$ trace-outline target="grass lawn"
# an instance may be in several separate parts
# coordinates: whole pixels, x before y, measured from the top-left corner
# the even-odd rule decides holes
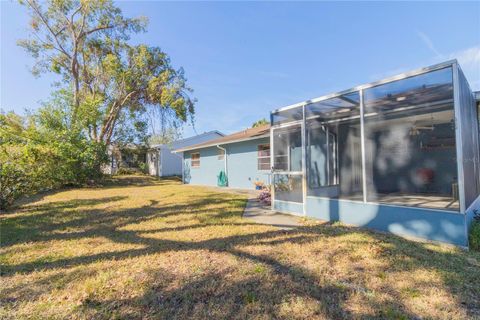
[[[220,318],[257,319],[283,318],[294,319],[386,318],[391,319],[463,319],[480,318],[480,254],[445,246],[407,241],[397,237],[334,224],[316,224],[310,221],[296,230],[284,231],[268,226],[258,225],[241,218],[246,199],[244,195],[217,192],[213,189],[182,185],[176,181],[131,176],[118,178],[101,188],[70,189],[36,197],[1,215],[1,254],[0,319],[39,318],[86,319],[121,318],[204,319]]]

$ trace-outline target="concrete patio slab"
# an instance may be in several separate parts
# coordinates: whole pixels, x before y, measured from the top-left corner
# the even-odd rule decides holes
[[[262,224],[271,225],[283,229],[287,230],[292,229],[298,226],[302,225],[300,221],[301,218],[293,215],[285,214],[277,212],[271,210],[270,207],[262,203],[256,198],[249,198],[246,206],[244,212],[243,217],[251,220],[257,223]]]
[[[240,189],[227,187],[212,187],[210,189],[217,191],[227,192],[246,195],[248,196],[248,200],[242,216],[257,223],[274,226],[286,230],[292,229],[303,224],[300,222],[301,217],[283,213],[272,211],[270,206],[260,202],[257,198],[261,191],[255,190]]]

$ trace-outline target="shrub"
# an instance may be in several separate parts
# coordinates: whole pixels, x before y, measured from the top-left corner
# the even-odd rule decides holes
[[[475,217],[472,223],[470,231],[469,238],[470,248],[473,250],[480,251],[480,213],[476,212]]]
[[[30,186],[26,173],[22,170],[11,163],[5,163],[1,162],[0,165],[0,210],[3,210],[12,205],[14,201],[24,194],[28,193]]]
[[[260,194],[259,193],[258,199],[263,203],[269,205],[271,204],[271,193],[269,189],[268,188],[264,188]]]
[[[68,114],[65,110],[65,105],[47,105],[36,113],[22,117],[14,113],[0,113],[0,209],[5,209],[21,196],[26,195],[67,185],[82,185],[97,180],[102,177],[100,167],[107,161],[107,157],[105,145],[87,137],[86,131],[80,126],[74,125],[68,121]]]
[[[117,171],[116,174],[119,175],[129,175],[136,174],[140,173],[140,170],[137,168],[120,167]]]
[[[48,145],[36,143],[14,144],[4,144],[0,150],[0,209],[4,210],[13,204],[15,200],[23,196],[68,185],[82,185],[101,178],[100,166],[106,159],[104,148],[100,145],[91,142],[78,140],[80,141],[53,141]]]
[[[141,172],[146,174],[147,173],[148,173],[147,167],[146,163],[142,162],[141,161],[138,165],[139,169]]]

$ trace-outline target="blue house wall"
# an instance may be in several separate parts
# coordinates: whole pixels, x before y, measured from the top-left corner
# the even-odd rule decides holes
[[[269,138],[260,138],[241,142],[222,144],[221,147],[227,149],[227,172],[228,186],[233,188],[254,189],[254,182],[258,180],[268,184],[270,170],[258,170],[258,145],[263,144],[269,144]],[[214,146],[184,152],[184,182],[189,184],[200,185],[216,186],[219,173],[224,169],[224,159],[218,159],[219,149]],[[200,166],[195,168],[191,168],[191,153],[200,153]]]
[[[370,228],[390,232],[396,235],[414,237],[449,243],[461,246],[468,246],[468,235],[465,218],[464,214],[439,210],[410,207],[380,204],[358,202],[354,201],[322,198],[318,197],[307,197],[305,210],[307,216],[327,221],[340,221],[347,224]],[[303,215],[303,207],[302,203],[298,203],[281,201],[276,200],[273,205],[274,209],[281,212],[291,213]]]

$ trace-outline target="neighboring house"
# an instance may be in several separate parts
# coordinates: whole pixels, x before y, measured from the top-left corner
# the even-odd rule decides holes
[[[468,231],[475,212],[480,212],[480,170],[478,109],[476,100],[456,60],[454,60],[306,101],[271,112],[273,184],[272,206],[274,210],[387,231],[404,236],[409,236],[468,246]]]
[[[181,148],[191,145],[202,143],[219,138],[224,136],[221,132],[214,130],[199,135],[175,141],[170,145],[166,145],[164,144],[151,146],[148,151],[146,157],[146,163],[149,175],[151,175],[163,177],[168,176],[182,175],[182,154],[174,153],[171,150]]]
[[[228,187],[237,188],[251,189],[255,188],[255,182],[262,182],[266,184],[270,184],[270,125],[265,125],[259,127],[248,129],[210,141],[204,143],[178,148],[174,152],[183,152],[184,163],[183,174],[183,179],[184,183],[201,185],[218,186],[219,175],[223,171],[225,174]]]

